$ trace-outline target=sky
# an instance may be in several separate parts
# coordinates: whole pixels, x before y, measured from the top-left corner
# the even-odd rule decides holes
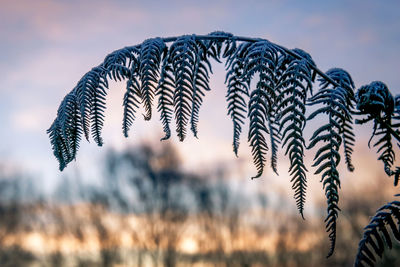
[[[318,67],[325,71],[333,67],[341,67],[349,72],[358,87],[376,80],[385,82],[394,95],[400,93],[400,78],[398,64],[400,60],[400,21],[398,17],[400,1],[273,1],[207,1],[105,1],[0,0],[0,121],[2,129],[0,133],[0,161],[3,166],[33,173],[50,181],[85,169],[93,177],[100,168],[97,164],[99,158],[111,147],[119,149],[143,142],[157,142],[162,136],[162,127],[157,114],[149,124],[140,119],[134,124],[129,138],[125,139],[121,131],[123,83],[111,83],[105,125],[103,133],[105,144],[102,148],[83,142],[76,161],[71,163],[64,174],[59,172],[57,162],[53,156],[46,131],[54,119],[61,100],[76,84],[82,75],[101,62],[107,54],[122,47],[142,43],[146,38],[176,36],[186,34],[206,34],[216,30],[220,30],[243,36],[264,38],[289,48],[300,48],[311,54]],[[214,74],[211,80],[212,91],[206,96],[200,115],[199,140],[189,136],[187,141],[177,144],[187,167],[197,169],[246,160],[251,161],[246,140],[247,130],[244,131],[239,159],[234,156],[231,145],[232,131],[226,108],[223,66],[214,64]],[[370,132],[358,130],[361,136],[367,136]],[[170,142],[178,143],[175,135]]]

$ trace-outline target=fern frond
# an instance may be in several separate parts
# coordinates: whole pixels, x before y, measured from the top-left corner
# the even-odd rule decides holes
[[[350,75],[343,70],[335,68],[328,71],[326,74],[329,78],[334,80],[339,86],[337,87],[330,87],[328,82],[324,79],[321,79],[321,90],[309,100],[311,105],[322,104],[323,106],[319,108],[309,116],[309,120],[321,114],[326,114],[329,118],[328,122],[315,131],[310,140],[309,149],[320,143],[324,144],[316,153],[313,166],[318,168],[314,174],[322,174],[321,181],[325,190],[325,194],[327,198],[327,216],[325,220],[327,232],[328,232],[331,245],[330,250],[327,257],[331,256],[334,251],[336,240],[336,223],[339,209],[338,205],[339,199],[338,189],[340,188],[340,183],[339,174],[337,167],[340,161],[339,149],[343,140],[342,135],[346,124],[351,124],[350,117],[351,119],[351,102],[348,101],[351,87],[348,86],[351,80]]]
[[[226,96],[228,103],[228,114],[231,118],[233,123],[233,150],[236,156],[238,155],[239,142],[242,129],[242,125],[244,124],[245,116],[247,110],[246,105],[246,101],[244,97],[249,95],[248,88],[248,84],[241,80],[242,73],[241,73],[239,68],[237,68],[232,71],[235,74],[229,74],[232,72],[228,72],[226,81],[228,84],[228,91]]]
[[[144,116],[145,120],[150,120],[152,115],[152,103],[154,96],[158,79],[160,64],[162,58],[162,54],[166,52],[166,46],[161,38],[152,38],[144,41],[140,48],[138,76],[140,77],[141,85],[140,92],[144,106],[146,114]]]
[[[105,99],[107,93],[108,83],[106,77],[106,70],[102,67],[95,67],[83,76],[74,89],[77,98],[77,102],[79,106],[82,123],[83,131],[87,140],[89,140],[90,125],[91,126],[92,136],[97,144],[100,146],[102,145],[101,131],[104,121]]]
[[[345,162],[349,171],[354,171],[354,167],[352,163],[352,158],[351,160],[355,140],[355,136],[353,132],[353,119],[351,114],[354,113],[355,99],[354,89],[355,89],[354,83],[350,75],[346,72],[336,71],[334,75],[330,77],[341,86],[345,91],[346,107],[349,112],[345,118],[341,121],[342,127],[342,137],[344,150]]]
[[[304,164],[304,150],[305,144],[303,133],[306,121],[322,115],[328,118],[327,122],[313,132],[308,148],[318,147],[313,162],[316,174],[320,174],[327,201],[327,215],[325,222],[331,245],[328,258],[335,249],[340,183],[338,168],[341,157],[339,151],[343,143],[345,163],[351,172],[354,168],[351,159],[355,140],[352,122],[354,114],[367,116],[355,121],[360,124],[373,121],[374,129],[371,138],[388,175],[393,177],[396,186],[400,177],[400,167],[393,167],[395,156],[391,138],[400,142],[400,96],[394,100],[386,85],[381,82],[374,82],[359,89],[354,97],[354,84],[349,74],[341,69],[331,69],[326,74],[317,68],[311,56],[300,48],[291,50],[263,39],[236,36],[223,32],[213,32],[207,35],[187,35],[175,37],[149,39],[138,45],[126,47],[110,53],[99,66],[86,73],[74,88],[63,100],[58,110],[56,118],[48,131],[54,155],[59,162],[61,171],[75,157],[83,134],[87,140],[91,136],[98,145],[102,145],[101,131],[103,127],[109,78],[116,81],[128,80],[124,97],[123,132],[127,136],[140,103],[144,105],[146,121],[151,118],[153,97],[158,96],[158,106],[166,140],[171,134],[170,125],[173,115],[176,121],[176,131],[181,142],[186,137],[187,126],[190,122],[192,132],[197,136],[199,115],[205,92],[209,90],[209,76],[212,71],[210,59],[220,62],[225,59],[228,111],[233,123],[233,150],[237,156],[242,127],[247,116],[249,120],[248,139],[257,173],[253,178],[261,177],[266,163],[267,152],[270,147],[272,171],[277,172],[277,153],[280,143],[290,161],[289,173],[298,210],[303,217],[307,183],[306,176],[307,169]],[[375,260],[371,247],[380,256],[383,251],[379,232],[389,245],[391,241],[385,228],[388,224],[399,241],[400,235],[397,227],[400,223],[399,202],[392,202],[377,214],[366,235],[358,261],[371,265]],[[311,88],[317,74],[320,78],[320,90],[314,96]],[[307,95],[312,95],[308,103],[317,109],[305,118]],[[356,98],[359,114],[352,110]],[[251,81],[255,78],[254,89],[250,90]]]
[[[63,170],[67,164],[75,158],[77,153],[83,132],[79,107],[77,103],[75,92],[73,91],[67,95],[62,102],[58,110],[58,116],[51,126],[47,131],[50,137],[50,139],[54,153],[59,162],[59,166],[60,170]]]
[[[376,81],[358,88],[356,97],[357,99],[357,107],[361,114],[368,115],[367,119],[357,121],[360,125],[373,119],[374,126],[374,130],[369,141],[371,141],[375,138],[379,139],[372,145],[376,147],[379,154],[378,160],[381,160],[384,164],[384,170],[388,176],[395,175],[395,184],[397,184],[397,178],[399,175],[396,170],[391,170],[395,159],[395,153],[393,149],[392,140],[393,131],[392,118],[393,116],[397,118],[395,114],[395,100],[387,87],[383,82]]]
[[[246,80],[243,72],[244,64],[244,58],[246,57],[250,43],[242,43],[239,47],[234,53],[229,55],[226,62],[226,68],[227,72],[225,82],[228,88],[226,97],[228,104],[228,114],[231,118],[233,123],[233,150],[236,156],[238,155],[239,142],[242,129],[242,125],[244,124],[245,116],[247,110],[246,106],[247,106],[245,98],[249,96],[249,80]]]
[[[211,65],[207,56],[207,45],[203,42],[195,39],[195,36],[184,36],[179,38],[171,45],[168,56],[171,62],[173,77],[174,75],[175,87],[173,102],[175,109],[175,116],[176,120],[178,137],[182,141],[184,140],[186,133],[186,126],[190,118],[191,129],[195,137],[197,137],[197,126],[199,115],[200,106],[201,106],[205,92],[210,90],[209,85],[209,74],[212,70]]]
[[[394,239],[400,242],[400,201],[393,201],[379,208],[370,222],[364,229],[363,237],[360,242],[355,262],[356,267],[367,266],[374,266],[376,261],[375,254],[382,258],[383,253],[386,245],[390,250],[392,247],[392,242],[390,233],[390,229],[393,234]]]
[[[307,170],[304,164],[304,150],[305,142],[303,136],[303,130],[306,124],[306,119],[305,115],[307,94],[312,91],[312,75],[310,66],[307,60],[303,59],[299,60],[289,56],[283,56],[280,65],[281,74],[279,83],[277,87],[280,93],[277,98],[277,113],[280,114],[280,121],[279,130],[282,134],[282,148],[286,147],[285,155],[289,155],[290,165],[289,172],[291,176],[292,189],[294,190],[294,197],[300,214],[304,218],[303,212],[306,195],[307,180],[306,175]]]
[[[175,89],[173,101],[175,109],[176,129],[180,141],[183,141],[186,135],[186,126],[191,115],[193,102],[193,89],[195,70],[196,61],[199,53],[197,45],[193,36],[184,36],[177,39],[171,46],[169,51],[175,83]]]
[[[271,143],[271,167],[276,173],[277,143],[280,143],[280,136],[275,125],[278,122],[274,119],[275,113],[274,105],[276,98],[276,77],[275,72],[278,62],[280,49],[267,41],[260,41],[254,43],[248,47],[247,53],[244,59],[244,65],[243,70],[246,80],[250,81],[253,76],[258,74],[259,80],[256,85],[255,91],[251,93],[249,104],[249,113],[250,121],[252,121],[252,113],[254,118],[257,118],[258,122],[254,124],[250,124],[249,137],[249,141],[256,139],[258,142],[250,142],[252,149],[253,159],[258,171],[257,175],[252,178],[257,178],[262,175],[265,164],[265,152],[267,148],[264,137],[260,131],[261,130],[270,135]],[[266,131],[257,124],[264,123],[264,127],[268,126],[270,128]]]
[[[268,118],[267,117],[270,107],[265,99],[269,96],[261,89],[256,89],[251,92],[249,103],[249,113],[250,123],[248,136],[248,140],[252,149],[253,160],[255,165],[257,169],[257,175],[251,179],[258,178],[262,175],[265,164],[266,158],[266,154],[268,150],[268,146],[265,138],[265,134],[270,134],[266,126]]]
[[[194,74],[193,81],[193,100],[192,105],[190,122],[191,126],[191,130],[196,138],[197,136],[197,126],[199,119],[199,113],[201,105],[203,101],[203,97],[205,96],[205,91],[210,91],[209,82],[209,73],[213,73],[212,72],[211,64],[207,56],[207,49],[206,45],[201,41],[195,41],[198,47],[198,51],[195,58]]]

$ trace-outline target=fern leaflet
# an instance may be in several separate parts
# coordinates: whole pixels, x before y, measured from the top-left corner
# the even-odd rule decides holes
[[[197,126],[199,119],[199,113],[202,102],[205,95],[204,91],[210,91],[209,82],[209,74],[212,70],[211,65],[207,56],[207,48],[205,44],[201,41],[196,41],[199,50],[196,55],[195,60],[193,83],[192,85],[193,91],[193,100],[192,105],[190,122],[191,126],[191,130],[196,138],[197,136]]]
[[[368,85],[365,85],[359,88],[356,95],[358,102],[357,107],[361,114],[367,115],[367,118],[357,121],[357,123],[362,124],[372,120],[374,124],[373,128],[374,128],[369,144],[375,137],[379,139],[372,146],[378,147],[377,152],[381,155],[377,158],[384,163],[384,169],[388,176],[395,175],[395,184],[397,184],[399,173],[398,168],[394,171],[391,169],[395,159],[395,154],[392,145],[392,117],[395,113],[395,101],[389,90],[385,84],[379,81],[375,81]]]

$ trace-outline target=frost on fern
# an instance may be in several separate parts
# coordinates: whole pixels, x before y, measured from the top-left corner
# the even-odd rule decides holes
[[[280,136],[277,130],[275,115],[276,111],[275,106],[277,92],[276,87],[277,83],[276,70],[278,64],[279,54],[279,48],[267,41],[259,41],[254,43],[247,48],[247,53],[244,59],[244,76],[246,80],[250,80],[258,73],[258,80],[256,83],[256,88],[251,91],[248,107],[248,116],[250,120],[250,125],[248,139],[249,143],[252,148],[253,159],[257,169],[257,175],[252,178],[257,178],[262,175],[266,160],[266,154],[268,149],[268,145],[266,139],[266,135],[270,136],[271,152],[271,166],[274,172],[277,172],[276,166],[277,164],[277,144],[280,143]]]
[[[139,103],[141,102],[140,93],[140,87],[138,73],[138,57],[140,50],[136,45],[132,47],[127,47],[115,51],[106,57],[102,65],[106,70],[107,76],[114,81],[119,81],[127,79],[126,86],[126,91],[124,95],[123,104],[124,110],[122,127],[124,136],[128,137],[129,130],[133,123],[136,111],[139,107]]]
[[[300,49],[295,49],[294,52],[303,56],[300,60],[292,56],[282,55],[279,61],[279,68],[280,72],[276,87],[278,92],[276,112],[280,115],[280,120],[279,131],[282,135],[282,147],[286,148],[285,153],[289,157],[290,163],[289,172],[292,178],[291,180],[297,207],[302,217],[304,218],[303,214],[306,195],[306,174],[307,170],[304,163],[305,141],[303,135],[303,130],[306,124],[306,119],[305,115],[306,109],[306,100],[308,95],[312,90],[312,72],[311,65],[315,65],[310,56]]]
[[[321,179],[327,200],[327,206],[326,229],[329,234],[331,245],[328,257],[332,255],[335,247],[336,237],[336,226],[339,209],[338,204],[340,183],[339,172],[337,168],[340,161],[339,149],[345,138],[343,133],[353,137],[351,130],[351,118],[352,102],[348,100],[353,93],[354,85],[349,74],[343,70],[335,68],[328,71],[326,74],[340,86],[331,86],[325,79],[321,79],[321,88],[317,94],[313,96],[310,100],[311,105],[319,105],[321,106],[308,117],[309,121],[319,115],[326,115],[328,120],[319,128],[314,132],[310,140],[309,148],[312,148],[318,144],[321,144],[314,158],[314,162],[313,166],[318,167],[314,174],[321,174]]]
[[[217,31],[206,35],[186,35],[175,37],[149,39],[138,45],[124,47],[107,55],[102,63],[85,74],[60,105],[56,118],[48,131],[53,151],[60,164],[60,170],[64,169],[75,157],[83,134],[89,140],[90,136],[99,145],[103,144],[101,133],[103,126],[109,80],[126,82],[123,104],[122,132],[126,137],[136,118],[138,109],[143,108],[145,121],[151,118],[155,101],[166,139],[171,137],[171,121],[175,120],[177,136],[181,141],[185,139],[189,128],[197,138],[200,111],[206,92],[210,90],[209,79],[212,72],[212,61],[220,63],[225,60],[227,113],[233,124],[233,151],[237,156],[241,132],[247,120],[249,126],[248,139],[257,173],[254,177],[261,177],[268,163],[277,174],[278,149],[282,148],[289,159],[289,170],[295,201],[299,212],[303,217],[306,195],[307,179],[304,155],[306,147],[303,132],[306,126],[307,104],[311,105],[314,111],[307,119],[318,117],[325,120],[324,124],[314,131],[308,147],[317,149],[314,159],[316,174],[320,174],[327,201],[326,227],[331,241],[330,256],[335,246],[340,182],[338,168],[342,146],[345,165],[350,171],[354,169],[351,158],[355,140],[352,126],[354,114],[367,115],[357,123],[374,122],[373,138],[388,175],[394,175],[396,185],[400,174],[400,168],[393,168],[394,156],[391,140],[394,136],[400,142],[400,98],[395,101],[383,83],[375,82],[360,88],[355,98],[353,81],[348,73],[340,69],[332,69],[325,73],[319,70],[309,54],[300,49],[288,49],[264,39],[235,36],[229,33]],[[320,90],[313,96],[312,88],[317,75],[320,82]],[[359,112],[355,114],[353,108],[356,100]]]
[[[142,97],[143,104],[145,108],[146,113],[144,116],[145,120],[150,120],[152,115],[152,102],[154,97],[156,86],[158,80],[160,61],[161,63],[161,57],[166,47],[162,39],[160,38],[155,38],[144,41],[140,48],[137,71],[140,78],[141,83],[140,88],[140,93]]]
[[[48,132],[51,141],[54,154],[59,162],[60,170],[64,169],[67,164],[74,159],[79,148],[79,144],[83,132],[81,122],[81,114],[77,101],[75,91],[73,91],[66,95],[59,108],[57,117],[47,132]]]
[[[191,129],[194,135],[197,136],[197,129],[198,115],[204,94],[204,91],[209,91],[210,89],[208,84],[209,76],[209,72],[211,69],[207,56],[207,48],[203,42],[195,40],[194,36],[184,36],[177,39],[172,45],[168,53],[170,58],[175,82],[175,89],[173,98],[173,102],[175,110],[175,115],[177,128],[176,129],[180,141],[183,141],[186,135],[186,126],[190,118]]]
[[[246,118],[247,108],[247,98],[249,95],[249,85],[250,81],[244,78],[244,59],[247,55],[248,47],[252,44],[248,43],[242,43],[233,53],[227,57],[226,66],[227,73],[226,75],[225,84],[227,84],[228,89],[226,97],[228,104],[228,114],[231,118],[233,123],[233,150],[236,155],[238,155],[239,141],[242,130],[242,126]]]

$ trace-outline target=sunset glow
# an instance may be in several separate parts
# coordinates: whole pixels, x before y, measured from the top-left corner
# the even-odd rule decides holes
[[[349,72],[357,88],[373,81],[383,81],[394,95],[400,94],[399,54],[400,40],[400,1],[344,0],[330,1],[258,0],[238,1],[184,1],[70,0],[0,0],[0,141],[0,266],[165,266],[170,267],[247,266],[298,267],[305,266],[343,266],[353,262],[360,236],[377,208],[393,199],[398,190],[393,185],[393,177],[388,178],[375,146],[368,141],[374,130],[372,122],[363,125],[355,124],[354,172],[349,172],[342,157],[339,165],[340,179],[337,251],[329,260],[325,259],[330,244],[325,230],[326,206],[325,189],[312,161],[319,147],[304,151],[307,171],[307,189],[303,221],[296,207],[289,170],[290,164],[284,149],[278,148],[277,176],[271,169],[271,146],[267,152],[265,173],[258,179],[250,180],[257,173],[248,139],[249,122],[244,123],[237,158],[232,150],[233,131],[226,100],[227,91],[225,62],[211,61],[213,73],[210,78],[211,91],[207,91],[199,113],[198,139],[188,130],[184,142],[179,141],[173,115],[170,140],[159,141],[164,135],[156,98],[153,102],[153,119],[144,121],[145,108],[139,108],[127,139],[122,134],[123,102],[126,83],[111,81],[108,90],[103,133],[104,145],[99,147],[83,138],[76,159],[61,173],[46,132],[56,117],[59,104],[86,72],[99,65],[109,53],[121,48],[138,44],[152,37],[168,37],[194,34],[203,35],[216,31],[230,32],[236,36],[266,39],[289,49],[301,48],[310,54],[320,70],[324,72],[332,68],[342,68]],[[317,119],[307,121],[304,132],[305,147],[309,145],[315,129],[329,120]],[[395,245],[383,261],[398,263],[400,247]],[[391,136],[395,152],[399,154],[399,148]],[[301,116],[309,116],[314,105]],[[392,167],[400,165],[397,159]]]

